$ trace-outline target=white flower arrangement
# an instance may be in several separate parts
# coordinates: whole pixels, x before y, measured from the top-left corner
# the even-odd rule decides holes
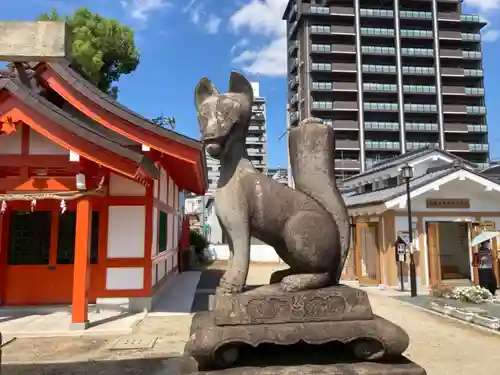
[[[477,304],[489,301],[493,301],[493,296],[488,290],[477,285],[465,287],[455,287],[447,285],[443,285],[439,286],[435,286],[431,288],[430,293],[433,297],[438,297],[463,301],[464,302],[475,303]]]
[[[451,297],[453,299],[460,300],[464,302],[482,303],[493,298],[493,295],[488,290],[477,285],[467,287],[458,287],[454,288]]]

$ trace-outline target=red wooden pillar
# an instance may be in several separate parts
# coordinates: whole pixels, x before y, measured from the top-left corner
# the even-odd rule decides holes
[[[74,267],[73,291],[72,302],[72,318],[71,329],[86,329],[88,326],[88,296],[90,253],[91,238],[92,216],[92,209],[90,200],[84,197],[77,202],[76,215],[76,229],[75,244]]]

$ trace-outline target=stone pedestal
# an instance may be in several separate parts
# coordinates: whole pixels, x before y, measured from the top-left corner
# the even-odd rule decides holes
[[[330,374],[388,374],[401,375],[426,374],[421,368],[411,363],[389,365],[369,362],[399,358],[409,345],[409,336],[398,326],[373,314],[366,292],[345,286],[339,286],[293,293],[281,292],[279,285],[267,285],[236,295],[214,295],[210,302],[210,311],[198,313],[194,316],[191,328],[191,336],[186,348],[186,353],[194,358],[198,363],[200,371],[217,369],[224,370],[220,374]],[[315,362],[296,363],[293,372],[291,366],[278,366],[271,373],[267,368],[241,368],[229,369],[229,367],[240,364],[250,357],[262,357],[254,353],[248,353],[248,348],[255,350],[267,344],[286,348],[298,343],[305,343],[315,345],[323,345],[321,349],[316,346],[315,351],[328,352],[326,358],[331,359],[339,355],[343,358],[349,358],[345,364],[323,363],[324,372],[313,370],[307,365]],[[286,359],[290,352],[275,355]]]

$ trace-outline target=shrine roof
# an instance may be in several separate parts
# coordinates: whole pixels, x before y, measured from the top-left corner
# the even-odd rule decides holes
[[[99,89],[71,68],[70,63],[49,63],[48,65],[59,75],[62,77],[76,89],[80,92],[105,109],[126,120],[144,128],[163,137],[165,137],[193,148],[202,149],[202,145],[200,141],[194,139],[183,135],[172,130],[167,129],[156,124],[121,104],[110,96]]]
[[[0,76],[0,91],[8,91],[10,94],[35,111],[64,129],[87,141],[134,163],[141,167],[153,178],[157,178],[159,174],[158,170],[150,159],[146,156],[127,148],[124,140],[131,142],[126,138],[102,128],[99,124],[95,124],[89,121],[81,121],[66,111],[58,107],[21,82],[18,78],[4,76]]]
[[[164,166],[180,188],[199,194],[204,194],[208,184],[204,148],[201,142],[160,126],[122,105],[110,96],[100,90],[71,68],[70,63],[31,63],[30,67],[36,69],[39,78],[71,104],[75,106],[87,116],[108,129],[159,152],[162,158],[166,157]]]

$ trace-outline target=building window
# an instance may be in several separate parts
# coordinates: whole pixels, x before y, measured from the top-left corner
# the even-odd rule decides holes
[[[158,253],[160,253],[167,250],[167,222],[168,214],[162,211],[160,211],[159,218],[159,232],[158,249]]]
[[[59,219],[58,241],[57,258],[57,264],[74,264],[75,239],[76,237],[76,212],[65,212],[64,214],[60,214]],[[99,222],[100,216],[98,211],[93,211],[92,214],[91,240],[90,251],[90,264],[98,264],[98,256]]]
[[[51,212],[47,211],[37,211],[33,212],[21,211],[15,211],[11,213],[10,224],[8,263],[10,265],[48,265],[50,252]]]

